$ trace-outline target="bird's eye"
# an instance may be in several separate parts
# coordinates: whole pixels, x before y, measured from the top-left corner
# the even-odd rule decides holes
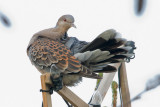
[[[63,20],[66,22],[66,19]]]

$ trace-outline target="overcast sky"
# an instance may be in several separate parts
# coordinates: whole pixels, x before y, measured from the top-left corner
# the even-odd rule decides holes
[[[30,39],[32,35],[40,30],[52,27],[54,27],[58,19],[61,15],[68,14],[72,14],[75,18],[75,24],[77,27],[77,29],[72,28],[68,31],[69,36],[75,36],[81,40],[91,41],[99,34],[105,30],[110,29],[114,29],[121,33],[123,37],[136,42],[136,58],[127,65],[127,69],[130,92],[131,92],[131,97],[133,97],[145,88],[145,84],[148,79],[155,75],[159,73],[160,69],[159,62],[160,49],[159,48],[160,44],[159,40],[160,32],[160,14],[159,9],[160,0],[148,0],[146,9],[143,15],[138,17],[135,15],[134,8],[133,0],[78,0],[80,1],[72,0],[0,0],[0,10],[4,13],[10,18],[12,25],[10,28],[6,28],[0,22],[0,57],[1,72],[0,81],[0,105],[3,107],[41,107],[42,96],[39,90],[41,88],[40,77],[40,73],[32,66],[26,53],[26,49]],[[88,103],[94,90],[96,80],[90,79],[84,79],[83,82],[76,87],[71,88],[75,93]],[[160,89],[158,90],[159,86],[154,92],[154,95],[150,92],[142,98],[142,100],[132,103],[133,107],[142,107],[142,104],[147,104],[143,107],[158,107],[159,102],[156,100],[160,98],[155,95],[160,95]],[[55,92],[52,96],[53,107],[66,107],[64,102],[59,95],[58,96]],[[110,107],[112,99],[111,96],[111,90],[109,90],[103,103],[102,104],[106,106]],[[117,80],[117,74],[114,79]],[[148,97],[152,95],[152,98]]]

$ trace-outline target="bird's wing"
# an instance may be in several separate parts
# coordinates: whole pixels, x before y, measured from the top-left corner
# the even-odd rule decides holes
[[[81,67],[81,65],[79,61],[74,57],[69,49],[63,44],[58,41],[52,40],[47,38],[39,37],[38,39],[33,42],[30,46],[28,50],[28,54],[31,61],[35,66],[38,66],[42,68],[40,69],[50,68],[53,64],[59,69],[63,71],[67,71],[71,73],[76,73],[80,71]]]
[[[118,46],[122,45],[126,40],[121,40],[121,41],[117,39],[117,41],[115,38],[117,34],[117,32],[115,30],[111,29],[109,30],[107,30],[102,33],[90,43],[81,50],[81,52],[90,51],[97,49],[105,50],[101,48],[103,47],[112,48],[114,47],[112,46],[116,46],[114,48],[118,47]],[[122,41],[123,43],[121,43]]]
[[[78,58],[76,59],[78,59],[86,64],[87,64],[87,67],[91,67],[94,72],[103,72],[112,71],[112,72],[116,71],[116,68],[114,66],[110,66],[109,64],[123,62],[125,61],[128,62],[131,60],[129,59],[133,59],[135,55],[134,50],[136,49],[135,47],[135,43],[132,41],[127,41],[126,39],[122,38],[120,34],[114,30],[112,29],[108,30],[107,30],[102,33],[90,43],[82,48],[82,50],[80,50],[80,53],[74,55]],[[87,56],[88,54],[88,58]],[[86,63],[85,62],[88,62]]]

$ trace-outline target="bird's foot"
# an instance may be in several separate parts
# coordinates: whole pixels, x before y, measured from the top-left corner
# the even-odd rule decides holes
[[[61,75],[58,77],[56,79],[54,74],[50,74],[52,75],[50,77],[53,84],[52,88],[54,91],[58,91],[62,89],[63,87],[63,80],[62,82],[63,76]]]

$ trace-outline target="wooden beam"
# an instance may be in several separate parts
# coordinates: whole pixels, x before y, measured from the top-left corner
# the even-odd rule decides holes
[[[42,92],[43,100],[43,107],[52,107],[51,96],[50,94],[46,92]],[[48,77],[44,74],[42,75],[41,76],[41,82],[42,90],[49,90],[49,85],[46,84],[46,81]]]
[[[126,68],[125,63],[122,63],[122,65],[120,69],[120,80],[121,86],[122,100],[123,107],[131,107],[130,95],[128,83],[127,76]]]
[[[68,89],[65,85],[62,89],[57,92],[57,93],[63,97],[63,98],[69,102],[75,107],[89,107],[89,105],[87,104],[80,98],[69,89]]]
[[[103,79],[101,81],[99,86],[96,91],[99,93],[93,96],[91,101],[90,104],[101,104],[111,84],[115,74],[115,71],[114,73],[110,73],[104,74]],[[67,101],[73,105],[75,107],[88,107],[90,106],[86,103],[80,98],[69,89],[65,86],[63,86],[63,88],[57,92],[60,95]],[[127,99],[122,101],[124,101],[123,104],[127,104],[126,106],[122,106],[124,107],[132,107],[130,106],[129,106],[130,102],[129,103],[128,105],[128,100],[130,101],[130,96],[128,93],[129,93],[127,78],[126,70],[125,67],[125,63],[123,63],[121,68],[120,71],[121,71],[120,75],[122,76],[121,79],[121,88],[123,91],[122,95],[122,99]],[[52,84],[51,80],[50,79],[50,73],[46,73],[46,74],[41,75],[42,89],[44,90],[48,90],[49,87],[48,86]],[[43,92],[43,99],[44,107],[52,107],[51,98],[50,94],[45,92]],[[115,67],[118,69],[120,65],[119,63],[117,64],[115,64]],[[99,101],[101,100],[101,102],[97,102]]]
[[[57,93],[63,97],[64,99],[70,103],[75,107],[88,107],[90,106],[86,103],[80,98],[75,94],[68,88],[65,86],[63,86],[63,88],[57,92]],[[47,74],[43,74],[43,77],[45,77],[43,81],[45,81],[46,86],[49,85],[53,84],[52,83],[50,79],[50,73],[45,73]],[[43,102],[47,105],[48,104],[49,105],[48,103],[52,103],[49,101],[51,100],[47,98],[48,94],[49,93],[43,92],[43,96],[44,96]],[[53,107],[51,106],[43,106],[46,107]],[[41,88],[44,90],[46,89]],[[46,104],[46,99],[47,101],[47,102]]]

